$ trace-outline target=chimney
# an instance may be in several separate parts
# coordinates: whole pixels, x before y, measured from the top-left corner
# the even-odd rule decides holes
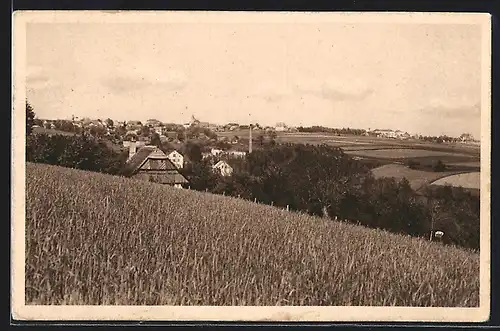
[[[137,147],[137,143],[135,141],[131,141],[133,142],[130,142],[129,147],[129,156],[128,158],[129,160],[133,157],[132,156],[136,154]]]
[[[253,143],[252,138],[252,124],[250,124],[249,127],[249,154],[252,153],[252,141]]]

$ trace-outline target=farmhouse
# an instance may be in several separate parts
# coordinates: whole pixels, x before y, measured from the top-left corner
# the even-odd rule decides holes
[[[139,150],[135,151],[136,147],[134,143],[130,143],[130,155],[125,167],[123,174],[128,177],[141,180],[164,184],[170,185],[181,189],[183,184],[187,184],[188,180],[180,173],[178,169],[162,151],[155,146],[148,145],[140,148]]]
[[[217,162],[213,167],[213,170],[218,172],[223,176],[231,176],[233,172],[233,168],[226,162],[221,160],[222,161]]]

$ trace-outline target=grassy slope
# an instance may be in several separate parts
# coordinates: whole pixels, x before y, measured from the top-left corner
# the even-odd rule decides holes
[[[127,304],[268,305],[350,305],[477,306],[479,301],[479,254],[422,240],[325,220],[232,198],[172,188],[150,183],[46,165],[27,163],[26,237],[26,303],[59,304]]]

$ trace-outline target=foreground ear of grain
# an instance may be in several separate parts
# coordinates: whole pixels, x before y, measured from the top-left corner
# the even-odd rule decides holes
[[[326,305],[477,306],[479,302],[479,254],[418,239],[283,211],[279,209],[232,198],[173,188],[150,183],[46,165],[27,163],[26,179],[26,304],[145,305]]]

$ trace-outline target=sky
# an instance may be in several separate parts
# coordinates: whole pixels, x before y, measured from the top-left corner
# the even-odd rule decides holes
[[[170,123],[186,123],[194,116],[202,121],[223,124],[230,122],[255,123],[274,126],[278,121],[293,126],[320,125],[339,128],[396,129],[427,135],[445,134],[455,136],[465,132],[480,137],[481,63],[481,25],[453,24],[426,24],[311,22],[289,23],[156,23],[28,23],[27,28],[27,96],[38,118],[50,119],[80,117],[120,120],[146,120],[151,118]]]

